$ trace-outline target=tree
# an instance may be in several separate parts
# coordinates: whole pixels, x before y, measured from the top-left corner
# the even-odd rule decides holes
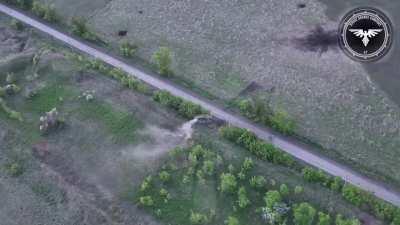
[[[146,206],[153,206],[154,204],[154,202],[151,196],[143,196],[142,198],[141,196],[139,200],[141,205]]]
[[[205,215],[200,213],[196,213],[192,211],[191,210],[190,219],[191,224],[196,225],[204,224],[208,222],[208,217]]]
[[[295,194],[299,194],[303,193],[304,189],[302,186],[296,186],[294,190]]]
[[[164,182],[164,183],[169,181],[171,177],[171,175],[166,171],[162,171],[159,173],[159,177],[162,182]]]
[[[138,47],[137,46],[126,41],[127,42],[123,42],[120,47],[120,52],[122,56],[127,57],[132,57],[135,53]]]
[[[250,186],[254,188],[259,189],[265,186],[267,182],[265,178],[262,176],[253,176],[250,180]]]
[[[308,203],[302,203],[294,207],[294,223],[297,225],[312,225],[314,218],[316,214],[316,210]]]
[[[359,207],[364,201],[362,190],[350,184],[346,184],[343,186],[342,193],[343,197],[354,205]]]
[[[344,219],[342,215],[340,214],[339,214],[336,216],[335,225],[361,225],[360,221],[357,219]]]
[[[236,217],[230,216],[225,220],[225,224],[228,225],[239,225],[239,221]]]
[[[280,188],[280,192],[282,196],[288,196],[290,191],[287,185],[285,184],[281,184]]]
[[[246,172],[252,169],[254,165],[253,160],[251,158],[247,157],[246,157],[243,163],[242,168],[242,169]]]
[[[277,191],[276,190],[272,191],[268,191],[265,196],[264,198],[267,207],[272,209],[273,208],[275,204],[280,203],[282,200],[281,194]]]
[[[170,67],[172,62],[170,49],[166,47],[160,47],[158,51],[154,53],[153,58],[154,61],[158,69],[160,74],[164,76],[168,76],[171,75],[171,71]]]
[[[153,177],[149,176],[145,178],[140,187],[140,191],[144,191],[143,192],[148,190],[151,186],[152,182],[152,178]]]
[[[288,113],[282,110],[278,110],[278,111],[274,113],[272,117],[270,119],[272,127],[278,131],[282,133],[287,135],[291,135],[293,134],[296,127],[296,123],[289,117]]]
[[[324,212],[319,212],[318,215],[318,221],[317,225],[331,225],[332,221],[330,215],[328,214],[322,213]]]
[[[203,168],[202,168],[205,174],[206,174],[210,176],[214,174],[215,167],[215,163],[214,162],[210,160],[207,160],[203,162]]]
[[[343,181],[341,177],[336,177],[332,180],[334,181],[330,184],[330,189],[334,191],[341,191],[341,189],[343,185]]]
[[[245,208],[250,204],[250,200],[248,199],[247,194],[245,187],[244,188],[243,186],[239,188],[238,195],[238,204],[240,208]]]
[[[394,218],[391,224],[392,225],[400,225],[400,209],[397,209],[396,214],[395,212]]]
[[[222,173],[220,177],[221,181],[220,188],[221,192],[225,192],[232,193],[235,191],[237,184],[236,178],[233,174],[229,173]]]

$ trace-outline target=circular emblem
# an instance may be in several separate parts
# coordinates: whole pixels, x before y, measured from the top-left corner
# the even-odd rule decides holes
[[[389,19],[379,10],[372,8],[358,8],[348,13],[341,22],[339,30],[340,44],[345,53],[352,58],[359,61],[375,61],[381,58],[389,51],[392,40],[392,26]]]

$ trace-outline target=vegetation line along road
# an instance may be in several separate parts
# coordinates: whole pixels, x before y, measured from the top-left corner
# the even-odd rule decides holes
[[[81,51],[105,62],[124,71],[149,84],[157,88],[168,91],[174,95],[197,104],[209,111],[212,115],[229,123],[235,126],[248,129],[262,139],[272,143],[286,152],[301,160],[306,162],[311,165],[321,169],[332,175],[341,177],[346,181],[364,190],[372,193],[376,196],[393,204],[400,207],[400,193],[385,187],[385,185],[377,182],[367,177],[360,174],[345,166],[326,158],[311,151],[311,147],[306,146],[292,139],[273,133],[267,129],[261,127],[242,117],[226,111],[221,107],[217,106],[209,101],[196,95],[191,92],[180,87],[172,83],[143,72],[134,67],[123,62],[74,38],[68,35],[54,29],[47,25],[6,6],[0,3],[0,11],[25,23]]]

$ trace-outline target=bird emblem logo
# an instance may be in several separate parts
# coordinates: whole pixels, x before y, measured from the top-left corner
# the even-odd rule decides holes
[[[370,38],[372,38],[374,37],[384,29],[368,29],[368,31],[364,31],[363,29],[349,29],[349,31],[353,33],[356,36],[362,38],[362,41],[365,47],[367,47],[368,43],[370,42]]]

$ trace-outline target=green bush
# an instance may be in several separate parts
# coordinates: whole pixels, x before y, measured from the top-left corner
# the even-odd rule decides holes
[[[222,173],[220,177],[221,180],[220,187],[221,192],[229,193],[233,193],[235,190],[237,186],[237,183],[236,178],[233,174],[229,173]]]
[[[243,186],[239,188],[238,193],[238,204],[240,208],[245,208],[250,204],[250,200],[248,199],[247,194],[245,187],[244,188]]]
[[[57,22],[58,18],[58,16],[53,6],[47,5],[48,4],[43,4],[37,1],[34,1],[32,5],[32,12],[37,16],[47,21],[52,22]]]
[[[166,171],[162,171],[159,173],[159,177],[161,181],[165,183],[169,181],[171,179],[171,175]]]
[[[366,193],[357,187],[354,186],[350,184],[346,184],[343,186],[342,193],[343,197],[351,203],[358,207],[365,203],[366,198],[364,197],[368,194]]]
[[[5,165],[5,170],[9,175],[13,177],[17,177],[23,174],[24,170],[23,166],[20,163],[16,162],[12,162],[14,163],[9,163]]]
[[[280,192],[282,196],[288,196],[290,193],[290,191],[287,185],[285,184],[281,184],[280,187]]]
[[[312,225],[316,214],[316,211],[313,206],[312,206],[308,203],[302,203],[300,204],[295,206],[293,210],[294,211],[293,215],[294,219],[293,219],[295,224],[298,225]]]
[[[303,177],[306,181],[311,182],[320,183],[324,183],[328,181],[329,181],[329,177],[321,170],[317,170],[310,167],[305,167],[302,171]]]
[[[322,213],[324,212],[319,212],[318,215],[318,221],[317,225],[331,225],[332,221],[330,215],[328,214]]]
[[[265,187],[266,183],[267,183],[266,179],[262,176],[253,176],[252,178],[251,176],[250,182],[250,186],[257,189],[261,189],[261,188]]]
[[[196,213],[192,211],[191,210],[190,219],[191,224],[195,225],[199,225],[208,223],[209,221],[208,217],[206,217],[208,216],[200,213]]]
[[[239,221],[236,217],[230,216],[225,221],[225,224],[228,225],[240,225],[239,222]]]
[[[304,188],[301,186],[296,186],[294,190],[295,194],[300,194],[304,192]]]
[[[279,164],[285,165],[290,167],[294,164],[294,160],[291,156],[284,152],[280,149],[272,145],[273,144],[266,143],[258,139],[254,134],[247,130],[240,128],[229,126],[224,127],[220,128],[220,132],[221,136],[227,139],[240,145],[248,150],[259,158],[259,159],[269,161],[274,163]]]
[[[153,198],[150,196],[142,196],[144,197],[140,197],[139,200],[140,205],[144,206],[149,207],[153,206],[154,204]]]
[[[340,214],[339,214],[336,216],[335,225],[361,225],[360,221],[357,219],[344,219],[342,215]]]
[[[13,29],[20,31],[24,29],[24,26],[22,22],[16,19],[12,19],[10,25]]]
[[[268,191],[265,195],[264,199],[267,207],[271,209],[278,203],[282,202],[282,197],[279,191],[273,190],[272,191]]]
[[[169,76],[172,74],[171,67],[170,69],[171,65],[172,62],[170,49],[166,47],[160,47],[158,51],[154,53],[153,58],[154,61],[158,69],[158,71],[161,75],[165,76]]]
[[[206,113],[205,112],[200,106],[187,101],[185,101],[181,98],[174,96],[168,92],[166,91],[156,91],[153,96],[153,100],[167,107],[175,110],[182,116],[188,119],[192,119],[196,116],[202,114]]]
[[[0,100],[0,109],[2,109],[9,117],[9,118],[20,121],[21,123],[23,120],[22,114],[9,108],[6,103],[1,97]]]
[[[132,57],[135,53],[138,47],[137,46],[132,44],[128,42],[123,42],[120,46],[120,54],[125,57]]]
[[[78,36],[88,41],[93,41],[91,42],[98,41],[98,37],[92,32],[90,30],[87,26],[87,24],[86,20],[82,18],[74,17],[71,21],[71,31],[73,34]]]

